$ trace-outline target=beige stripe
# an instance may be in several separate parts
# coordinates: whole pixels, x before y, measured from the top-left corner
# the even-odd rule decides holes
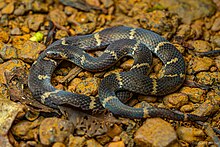
[[[134,55],[136,50],[137,50],[139,45],[140,45],[141,42],[138,40],[137,40],[133,48],[132,55]]]
[[[63,45],[68,45],[66,42],[66,38],[61,38],[62,42],[60,43]]]
[[[38,79],[41,80],[48,79],[51,78],[47,75],[38,75]]]
[[[130,30],[129,35],[129,39],[134,39],[134,36],[136,32],[136,29],[134,28]]]
[[[34,61],[33,64],[34,65],[38,62],[36,61]]]
[[[117,79],[119,84],[119,88],[123,87],[121,86],[123,85],[122,80],[120,73],[116,73],[115,76],[116,74],[116,79]]]
[[[172,59],[165,64],[168,65],[173,63],[176,63],[178,60],[178,58],[176,57]]]
[[[54,63],[55,66],[57,66],[57,62],[54,60],[50,58],[46,57],[42,58],[47,61],[52,61],[50,62]]]
[[[94,36],[94,37],[97,42],[97,44],[95,45],[100,46],[101,45],[101,41],[99,33],[95,33]]]
[[[86,59],[84,55],[81,57],[81,61],[80,62],[82,66],[86,61]]]
[[[185,74],[182,73],[178,76],[180,76],[180,78],[185,78]]]
[[[152,79],[152,82],[153,86],[151,94],[156,94],[157,92],[157,80],[156,79]]]
[[[184,120],[182,121],[188,121],[188,115],[186,114],[184,114]]]
[[[185,74],[181,74],[183,73],[179,74],[175,74],[171,75],[172,74],[168,75],[164,75],[164,77],[175,77],[179,76],[180,78],[184,78],[185,76]]]
[[[111,54],[114,58],[116,60],[118,60],[117,54],[113,51],[111,51],[107,50],[103,52]]]
[[[105,99],[104,100],[102,103],[105,108],[106,104],[106,103],[113,99],[117,99],[116,98],[115,96],[110,96]]]
[[[45,101],[46,97],[47,98],[52,94],[58,93],[60,90],[54,90],[56,91],[49,92],[45,92],[41,97],[41,101],[44,105]]]
[[[150,68],[150,65],[147,63],[140,63],[142,64],[137,64],[132,67],[131,69],[138,68],[145,66],[148,66],[146,67]]]
[[[95,107],[96,102],[95,104],[96,98],[91,96],[90,95],[90,100],[91,100],[90,104],[89,109],[94,109]]]
[[[149,115],[149,113],[146,107],[144,107],[143,109],[144,115],[143,113],[143,118],[151,117]]]
[[[158,44],[155,49],[155,53],[157,53],[161,46],[162,46],[166,44],[173,44],[169,42],[162,42],[158,43]]]

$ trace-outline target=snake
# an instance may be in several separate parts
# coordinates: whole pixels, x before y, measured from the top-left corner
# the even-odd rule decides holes
[[[186,73],[186,69],[184,59],[182,55],[175,46],[163,37],[152,31],[140,28],[133,28],[125,26],[114,26],[116,27],[107,28],[95,33],[84,35],[66,37],[56,41],[47,47],[47,49],[41,53],[36,61],[31,65],[30,72],[28,79],[28,86],[34,98],[47,106],[57,109],[62,105],[68,105],[86,111],[96,112],[97,111],[108,110],[114,114],[123,117],[134,119],[153,117],[157,117],[166,118],[174,120],[187,121],[204,121],[208,118],[204,116],[198,116],[193,114],[174,111],[164,108],[158,108],[151,106],[144,106],[140,108],[137,108],[126,105],[127,97],[132,93],[136,93],[146,95],[159,96],[163,96],[174,92],[181,87],[185,79]],[[134,58],[134,63],[129,71],[111,74],[102,80],[98,89],[98,97],[84,95],[56,89],[51,83],[51,78],[52,74],[61,61],[65,60],[70,61],[86,70],[93,72],[98,72],[106,70],[111,67],[117,62],[125,56],[129,56]],[[152,53],[158,57],[163,62],[162,74],[160,78],[155,78],[148,76],[152,62]],[[89,51],[94,51],[104,49],[102,56],[94,57],[88,54]]]

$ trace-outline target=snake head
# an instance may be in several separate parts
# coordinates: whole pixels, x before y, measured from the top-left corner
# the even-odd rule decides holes
[[[48,50],[50,51],[46,51],[46,55],[48,58],[59,59],[67,59],[68,58],[66,54],[64,52],[53,50]]]

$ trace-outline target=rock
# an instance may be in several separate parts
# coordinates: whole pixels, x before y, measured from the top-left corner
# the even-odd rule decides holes
[[[40,13],[45,12],[43,13],[48,12],[49,8],[48,10],[48,5],[47,1],[46,3],[39,1],[35,1],[32,3],[33,11],[38,12],[42,12]]]
[[[187,142],[190,143],[201,141],[203,141],[205,137],[205,132],[204,134],[203,130],[195,128],[191,128],[180,126],[182,127],[177,128],[177,132],[178,138]]]
[[[220,73],[218,72],[201,72],[197,74],[196,77],[197,82],[202,85],[206,85],[210,86],[212,85],[216,85],[220,82],[220,78],[218,77],[220,77]]]
[[[4,31],[0,31],[0,42],[2,42],[7,43],[7,42],[9,39],[9,34],[8,33]]]
[[[177,136],[175,131],[171,125],[167,122],[159,118],[150,118],[152,119],[147,119],[144,123],[136,132],[134,136],[134,140],[137,145],[142,147],[149,146],[158,146],[163,147],[170,146],[177,141]]]
[[[188,87],[184,87],[181,89],[181,93],[183,93],[187,95],[188,95],[190,101],[197,103],[198,102],[202,102],[200,101],[204,100],[204,95],[202,95],[206,92],[205,91],[199,88],[192,88]]]
[[[104,5],[105,8],[107,8],[111,7],[114,3],[114,1],[112,0],[101,0],[101,1]]]
[[[220,70],[220,56],[217,56],[215,59],[215,64],[218,69],[219,72]]]
[[[35,42],[30,41],[26,41],[22,46],[23,47],[17,50],[18,58],[19,58],[25,61],[26,62],[30,62],[28,63],[35,61],[39,55],[39,53],[43,51],[46,48],[45,45]]]
[[[31,30],[36,31],[38,30],[43,23],[44,21],[44,17],[46,16],[39,14],[32,14],[34,15],[29,15],[26,20],[28,26]]]
[[[203,20],[199,19],[200,20],[195,20],[191,26],[192,30],[193,33],[194,31],[195,37],[194,36],[193,41],[194,39],[198,39],[202,37],[203,36],[205,35],[203,35],[204,29],[203,28],[205,24]]]
[[[54,143],[52,147],[66,147],[65,144],[59,142],[55,142],[57,143]]]
[[[195,40],[197,41],[193,41],[192,46],[194,47],[194,51],[199,52],[206,52],[211,51],[211,47],[210,43],[206,42],[208,41],[199,40]]]
[[[79,78],[75,78],[69,83],[68,90],[68,91],[73,92],[75,91],[78,84],[82,82],[83,81]]]
[[[78,25],[74,28],[75,30],[75,34],[79,35],[83,35],[91,33],[95,30],[96,26],[96,23],[94,22],[90,22],[92,23],[86,23],[79,25]]]
[[[24,120],[19,122],[11,128],[12,133],[16,136],[21,139],[28,140],[30,140],[35,139],[35,138],[38,134],[39,127],[44,118],[43,117],[39,117],[39,118],[32,122],[27,120]]]
[[[54,9],[56,10],[53,10],[49,12],[49,16],[51,20],[52,21],[56,23],[57,23],[62,26],[63,25],[66,23],[67,18],[66,14],[62,11],[58,9]]]
[[[11,59],[13,60],[9,60],[5,62],[2,64],[0,64],[0,83],[2,83],[6,84],[5,78],[4,77],[4,73],[7,71],[11,72],[14,68],[22,67],[26,68],[24,67],[30,67],[29,65],[20,60],[16,59]]]
[[[27,35],[19,36],[14,36],[12,40],[12,43],[13,47],[18,48],[16,49],[21,49],[22,51],[23,47],[23,44],[27,42],[26,41],[30,39],[30,34],[25,34]]]
[[[17,52],[16,48],[13,47],[9,45],[5,44],[1,49],[0,47],[0,54],[2,58],[2,59],[6,60],[13,59],[17,58]]]
[[[216,103],[211,101],[211,100],[207,100],[203,103],[194,111],[191,113],[199,116],[209,116],[219,110],[219,105]]]
[[[64,30],[58,30],[57,32],[56,30],[55,39],[60,39],[68,36],[68,33]]]
[[[134,146],[135,143],[134,142],[133,136],[129,135],[128,134],[126,131],[123,131],[120,135],[121,141],[123,141],[123,142],[126,146],[130,146],[130,147]],[[132,131],[133,131],[133,130],[132,129]]]
[[[154,10],[154,11],[146,13],[144,18],[140,18],[141,23],[140,21],[142,27],[153,31],[159,34],[164,34],[162,35],[167,37],[165,38],[168,38],[174,34],[175,33],[178,26],[178,21],[179,23],[178,17],[175,15],[171,15],[168,13],[164,11],[158,10]]]
[[[194,38],[195,36],[194,32],[192,30],[191,26],[188,24],[181,24],[178,28],[177,36],[181,36],[180,37],[184,38],[184,40],[191,39],[189,38]]]
[[[158,101],[157,100],[157,97],[153,96],[149,96],[145,95],[147,96],[143,95],[138,95],[138,100],[141,101],[145,101],[149,103],[154,102]]]
[[[21,29],[24,33],[30,33],[30,29],[26,26],[22,26]]]
[[[86,146],[89,147],[102,147],[102,145],[100,145],[97,141],[93,139],[90,139],[86,141]]]
[[[40,126],[39,131],[39,136],[40,140],[43,145],[51,145],[52,143],[59,142],[64,142],[67,137],[72,133],[73,133],[74,127],[73,129],[73,124],[71,123],[67,120],[62,119],[53,117],[51,118],[47,118],[43,120]]]
[[[74,20],[80,24],[84,24],[89,22],[89,18],[88,15],[87,15],[84,13],[76,13],[78,14],[74,17],[75,19]],[[73,15],[69,18],[73,18],[74,13]],[[70,19],[69,21],[71,22]],[[74,23],[73,21],[72,23]]]
[[[212,31],[219,31],[220,29],[220,17],[217,17],[214,22],[211,28]]]
[[[123,141],[118,141],[116,142],[110,142],[108,145],[108,147],[125,147],[125,145]]]
[[[199,141],[197,145],[197,147],[204,147],[209,146],[209,142],[207,141]]]
[[[103,135],[95,137],[97,138],[95,139],[102,145],[104,145],[108,143],[113,139],[106,134]]]
[[[208,57],[204,57],[200,58],[201,57],[195,57],[194,59],[193,57],[191,61],[190,59],[189,65],[190,67],[189,72],[196,73],[201,71],[205,71],[209,70],[212,65],[214,65],[214,61],[213,59]]]
[[[1,124],[0,131],[1,140],[3,136],[7,136],[10,128],[11,128],[12,125],[15,119],[19,113],[24,113],[24,106],[20,104],[13,102],[12,101],[8,99],[3,99],[1,96],[0,101],[0,106],[1,104],[0,111],[1,112],[0,119],[0,126]]]
[[[0,82],[0,98],[3,99],[10,99],[10,97],[7,86],[5,84],[1,84]]]
[[[11,2],[5,6],[2,10],[2,12],[1,10],[2,14],[12,14],[14,10],[14,2]]]
[[[185,50],[185,47],[181,46],[183,45],[178,44],[174,44],[178,51],[180,51],[181,54],[184,54]]]
[[[188,103],[188,96],[186,94],[180,93],[172,93],[174,94],[170,94],[164,97],[163,100],[164,104],[169,108],[179,108],[185,104]]]
[[[24,5],[20,5],[16,10],[15,8],[14,15],[20,16],[24,14],[25,13],[25,9]]]
[[[80,72],[78,75],[78,77],[83,78],[89,78],[93,77],[93,74],[87,71],[83,72]]]
[[[65,14],[67,15],[71,15],[77,13],[77,10],[69,6],[66,6],[64,9]]]
[[[12,35],[21,35],[22,34],[21,30],[17,27],[15,28],[13,28],[10,33]]]
[[[187,105],[183,105],[180,109],[181,112],[189,112],[193,110],[194,109],[194,105],[193,104],[189,104]]]
[[[107,133],[107,135],[111,137],[111,138],[115,138],[113,137],[118,135],[122,132],[122,128],[116,124],[114,124],[114,127],[110,129]]]
[[[88,95],[87,96],[93,95],[93,96],[97,94],[98,93],[98,89],[100,81],[102,81],[98,78],[94,77],[95,78],[87,78],[80,83],[76,86],[76,93]]]
[[[83,146],[86,140],[86,138],[85,137],[81,137],[70,135],[69,137],[69,141],[68,146],[71,147],[79,147]]]
[[[179,0],[170,0],[168,1],[164,0],[160,0],[160,4],[166,8],[168,8],[169,11],[173,13],[177,13],[182,19],[182,22],[188,24],[189,24],[194,20],[204,17],[213,15],[215,13],[216,7],[212,0],[195,0],[191,1]]]
[[[220,34],[215,34],[217,35],[214,35],[211,39],[212,42],[218,47],[220,47]]]
[[[130,59],[126,61],[121,64],[120,67],[125,70],[129,70],[132,66],[134,62],[134,59]]]
[[[6,6],[6,2],[2,1],[0,3],[0,9],[1,9]]]

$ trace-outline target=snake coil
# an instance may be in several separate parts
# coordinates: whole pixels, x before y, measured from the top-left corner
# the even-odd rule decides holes
[[[59,105],[67,104],[85,110],[103,110],[104,108],[109,110],[114,114],[125,117],[134,118],[159,117],[185,121],[188,120],[194,121],[198,120],[202,121],[206,120],[206,117],[202,117],[191,114],[185,114],[178,112],[174,112],[167,109],[151,107],[135,108],[123,104],[130,93],[128,91],[146,95],[162,96],[176,91],[182,84],[185,78],[185,65],[183,57],[179,51],[175,47],[175,46],[159,35],[151,31],[139,28],[133,28],[122,26],[109,28],[96,33],[87,35],[68,37],[57,41],[52,44],[42,53],[40,55],[36,62],[34,62],[30,70],[28,84],[34,98],[46,105],[57,109]],[[101,83],[99,89],[99,98],[88,96],[78,94],[56,89],[51,85],[51,76],[56,67],[63,59],[73,62],[77,65],[89,71],[96,72],[104,70],[108,68],[114,64],[124,56],[132,56],[135,61],[130,71],[126,72],[112,74],[104,78]],[[160,58],[164,65],[163,70],[163,75],[161,78],[157,79],[146,76],[150,68],[152,61],[151,52]],[[86,51],[96,50],[106,48],[101,56],[96,58],[89,55]]]

